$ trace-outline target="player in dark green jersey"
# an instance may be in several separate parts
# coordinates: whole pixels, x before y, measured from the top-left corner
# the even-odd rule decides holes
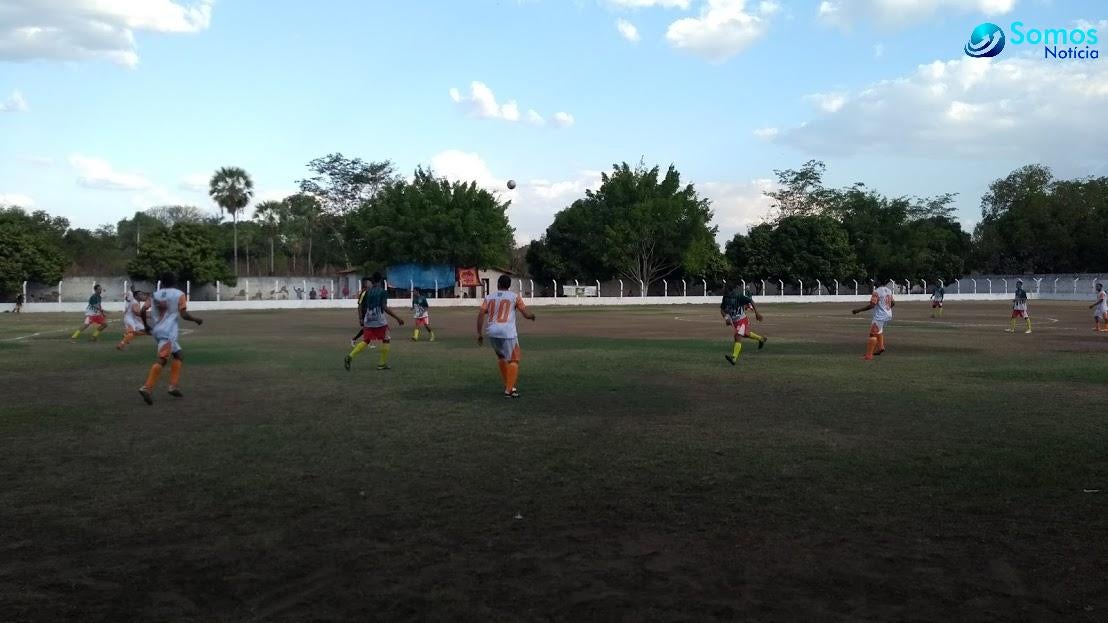
[[[415,321],[415,329],[412,337],[412,341],[418,341],[420,336],[420,327],[426,328],[430,336],[430,342],[435,342],[435,333],[429,323],[429,302],[426,296],[422,292],[420,288],[413,288],[412,308]]]
[[[94,292],[88,301],[85,313],[85,317],[83,326],[72,334],[70,340],[75,343],[82,332],[91,326],[96,326],[92,334],[91,339],[96,341],[102,331],[108,327],[108,324],[102,302],[102,287],[98,283],[94,287]]]
[[[360,302],[359,309],[365,311],[362,318],[363,334],[362,339],[344,359],[345,369],[350,370],[353,359],[359,355],[373,341],[381,341],[380,356],[378,370],[389,370],[388,362],[391,340],[389,333],[387,316],[394,318],[401,327],[405,322],[395,314],[388,306],[388,295],[383,286],[383,279],[379,273],[374,273],[370,279],[371,287],[363,293]]]
[[[747,309],[754,311],[757,320],[762,321],[763,317],[757,309],[751,295],[737,286],[723,296],[720,307],[721,315],[725,320],[725,324],[734,328],[734,344],[732,353],[724,357],[731,365],[735,365],[741,353],[743,338],[753,339],[758,342],[758,348],[762,350],[768,338],[759,335],[749,329],[749,320],[746,313]]]

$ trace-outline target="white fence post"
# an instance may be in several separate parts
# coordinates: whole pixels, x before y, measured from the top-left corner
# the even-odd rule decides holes
[[[23,281],[21,287],[21,291],[25,304],[27,301],[27,281]]]
[[[410,285],[409,292],[410,294],[414,292],[414,280],[410,279]]]
[[[221,282],[217,280],[216,285],[216,301],[219,302],[221,301]]]
[[[533,300],[535,297],[534,283],[533,280],[529,280],[530,290],[530,298]]]
[[[186,297],[190,299],[191,299],[191,280],[187,280],[189,281],[186,281]]]
[[[1041,286],[1042,278],[1037,278],[1035,279],[1036,283],[1036,294],[1039,294],[1041,291]]]
[[[817,279],[816,282],[817,282],[817,286],[816,295],[822,295],[822,288],[823,288],[821,280]]]
[[[438,299],[439,295],[439,285],[436,277],[434,280],[434,285],[435,289],[434,298]]]
[[[766,294],[767,285],[765,280],[761,280],[762,287],[761,294],[763,296],[767,295]]]
[[[784,285],[783,280],[779,280],[779,296],[784,296]]]
[[[854,294],[857,296],[859,293],[859,283],[857,280],[853,280],[854,282]]]
[[[618,279],[619,285],[619,298],[622,299],[624,295],[624,284],[622,279]]]
[[[838,296],[839,294],[840,285],[838,280],[836,278],[835,283],[835,293],[834,291],[835,296]]]
[[[702,279],[703,288],[704,296],[706,297],[708,296],[707,289],[706,279]]]
[[[598,298],[600,298],[601,294],[601,284],[600,280],[596,280],[597,287],[596,296]]]
[[[647,294],[646,292],[646,288],[645,284],[643,280],[640,280],[640,294],[642,298],[645,298]]]
[[[1003,293],[1007,294],[1008,290],[1008,281],[1006,278],[1002,278],[1003,289]]]
[[[687,298],[688,295],[687,290],[687,283],[685,279],[682,279],[683,291],[683,296]]]
[[[62,303],[62,285],[63,281],[59,281],[57,287],[57,301],[59,304]]]
[[[335,294],[334,281],[333,279],[330,280],[329,296],[330,300],[335,298]]]
[[[668,282],[667,280],[663,280],[664,293],[664,297],[668,297]]]
[[[977,280],[972,278],[971,277],[971,281],[973,282],[973,294],[977,294],[978,293]]]
[[[906,278],[905,282],[906,286],[906,290],[905,294],[910,296],[911,292],[911,280]]]
[[[249,279],[244,279],[244,284],[245,300],[249,300]]]
[[[741,279],[742,289],[744,293],[747,291],[747,284],[745,280],[743,279]]]
[[[1061,278],[1055,278],[1053,284],[1053,288],[1052,293],[1057,294],[1057,290],[1058,282]]]
[[[956,279],[956,293],[959,294],[960,294],[960,279]]]
[[[926,280],[921,280],[922,289],[922,293],[925,294],[927,293],[927,285]]]
[[[558,282],[555,280],[553,280],[554,288],[554,298],[556,299],[558,296],[558,291],[557,293],[558,287]]]
[[[307,287],[306,280],[302,280],[302,296],[306,299],[308,296],[308,291]]]
[[[160,290],[161,288],[161,282],[159,279],[156,283],[156,290]]]
[[[1077,287],[1079,280],[1079,278],[1075,278],[1073,282],[1073,294],[1077,294]]]
[[[987,278],[986,281],[987,281],[988,293],[992,295],[992,282],[991,278]]]
[[[804,284],[803,280],[798,279],[798,280],[800,287],[800,296],[804,296]]]
[[[277,300],[278,296],[279,286],[279,280],[275,279],[274,283],[273,296],[273,300]]]

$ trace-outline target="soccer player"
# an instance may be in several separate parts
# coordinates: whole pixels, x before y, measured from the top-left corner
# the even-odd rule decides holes
[[[1095,308],[1094,315],[1094,322],[1095,324],[1094,331],[1101,332],[1108,330],[1108,294],[1104,291],[1102,283],[1096,283],[1095,287],[1097,295],[1096,301],[1090,307],[1090,309]]]
[[[721,302],[720,311],[726,325],[734,327],[734,343],[732,353],[724,357],[732,366],[736,365],[742,350],[742,338],[753,339],[757,341],[759,350],[763,348],[768,339],[749,330],[749,320],[746,313],[747,309],[753,310],[758,321],[762,321],[763,317],[757,309],[751,296],[736,285],[732,290],[724,295]]]
[[[365,314],[365,296],[371,286],[371,278],[367,276],[362,278],[361,283],[361,287],[357,297],[358,304],[357,309],[357,314],[359,329],[355,335],[351,340],[351,347],[355,347],[362,338],[364,331],[362,324]]]
[[[143,307],[140,313],[146,332],[155,338],[157,349],[157,360],[151,367],[145,383],[138,391],[148,406],[153,404],[152,392],[166,364],[172,359],[168,391],[171,396],[179,398],[184,397],[179,387],[180,377],[183,360],[178,340],[180,319],[188,320],[199,326],[203,323],[201,319],[191,315],[187,309],[187,295],[176,287],[176,277],[173,273],[161,276],[161,288],[152,295],[152,304]],[[151,315],[153,320],[152,329],[149,320]]]
[[[15,302],[15,306],[11,313],[21,313],[25,298],[23,293],[21,291],[16,297]]]
[[[1013,301],[1013,310],[1011,316],[1010,327],[1005,331],[1012,334],[1015,330],[1017,317],[1026,320],[1026,329],[1025,334],[1032,334],[1031,321],[1028,311],[1028,297],[1023,288],[1023,283],[1022,279],[1017,279],[1015,293]]]
[[[932,308],[931,318],[942,318],[943,312],[943,301],[945,294],[945,289],[940,283],[939,285],[934,286],[931,298]]]
[[[873,360],[874,356],[879,356],[885,351],[884,330],[887,323],[892,320],[895,303],[892,291],[885,285],[877,286],[875,281],[875,286],[869,302],[867,306],[851,311],[855,315],[866,311],[873,310],[870,331],[864,360],[868,361]]]
[[[486,332],[493,349],[497,356],[501,375],[504,385],[504,398],[519,398],[519,393],[516,385],[519,373],[520,351],[516,322],[516,312],[531,321],[536,321],[536,316],[527,309],[521,297],[516,293],[511,291],[511,276],[501,275],[498,280],[498,291],[485,297],[477,317],[477,343],[482,346]]]
[[[435,342],[435,335],[433,330],[429,323],[429,301],[419,288],[413,288],[413,297],[412,308],[415,321],[415,327],[412,341],[419,341],[420,327],[425,327],[429,333],[431,342]]]
[[[107,328],[108,324],[102,304],[102,289],[100,285],[96,283],[93,295],[89,298],[85,313],[85,317],[83,326],[72,334],[70,340],[75,343],[82,332],[92,325],[97,325],[91,337],[92,341],[96,341],[103,330]]]
[[[143,312],[151,307],[146,293],[138,290],[134,290],[126,295],[124,315],[124,336],[117,346],[117,350],[125,350],[136,336],[147,335],[142,317]]]
[[[380,273],[374,273],[370,278],[370,286],[363,295],[361,305],[364,310],[362,341],[356,344],[352,350],[344,359],[344,368],[349,371],[353,360],[373,341],[381,341],[381,345],[378,370],[389,370],[388,361],[391,343],[391,338],[389,334],[387,315],[393,317],[401,327],[405,322],[395,314],[388,306],[388,299],[387,292],[382,286],[383,279]]]

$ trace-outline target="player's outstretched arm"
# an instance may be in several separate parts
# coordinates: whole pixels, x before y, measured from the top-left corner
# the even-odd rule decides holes
[[[193,322],[199,326],[203,324],[203,320],[199,318],[194,316],[186,310],[181,311],[181,317],[185,320]]]

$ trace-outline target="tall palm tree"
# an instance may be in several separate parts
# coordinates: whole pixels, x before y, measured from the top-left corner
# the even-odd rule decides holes
[[[317,225],[323,214],[321,203],[313,196],[303,193],[299,193],[286,198],[285,202],[288,206],[290,216],[295,222],[307,243],[307,268],[309,275],[314,275],[314,266],[312,260],[313,243]]]
[[[220,207],[224,211],[230,214],[233,218],[234,238],[234,263],[235,273],[238,274],[238,253],[237,216],[239,212],[247,207],[254,193],[252,180],[245,170],[237,167],[222,167],[214,173],[209,185],[209,195]]]
[[[258,221],[269,234],[270,254],[270,260],[269,275],[273,275],[275,271],[274,262],[274,242],[288,219],[288,207],[284,201],[265,201],[255,206],[254,218]]]

